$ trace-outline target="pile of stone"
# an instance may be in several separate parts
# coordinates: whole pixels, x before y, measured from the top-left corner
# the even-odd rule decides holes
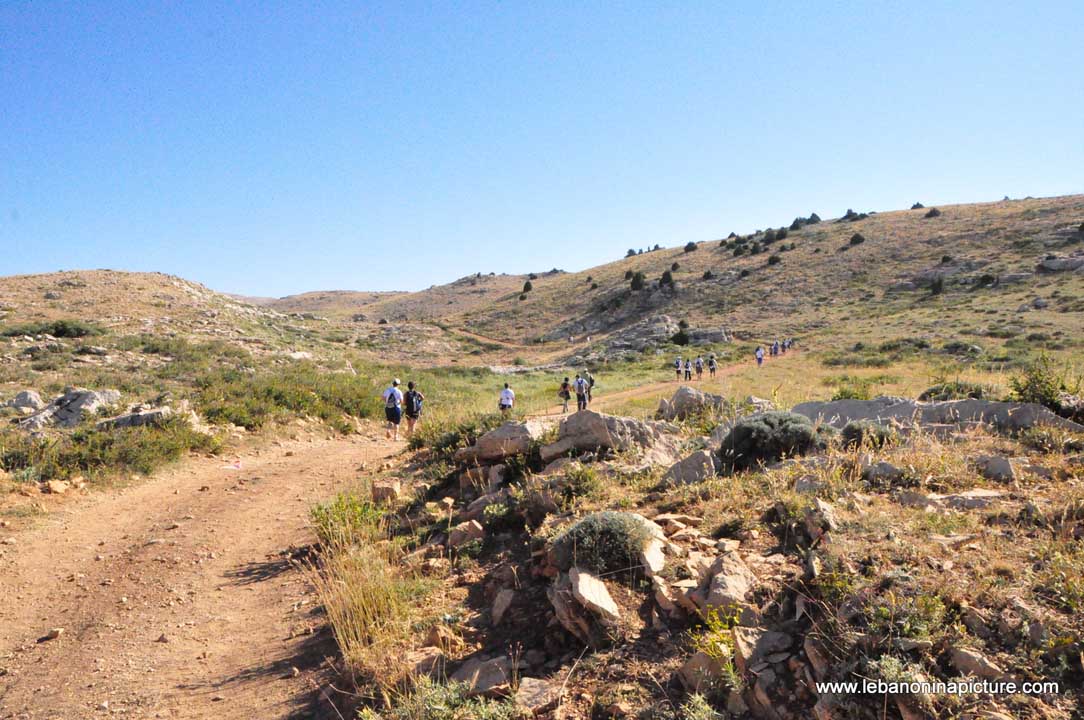
[[[120,400],[120,393],[115,390],[104,390],[96,391],[69,387],[58,397],[18,423],[20,428],[34,432],[40,431],[49,426],[68,428],[74,427],[83,421],[85,417],[96,414],[100,409],[114,405]]]

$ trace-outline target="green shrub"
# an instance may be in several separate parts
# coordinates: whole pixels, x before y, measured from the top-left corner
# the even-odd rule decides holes
[[[674,345],[685,346],[689,344],[690,338],[687,332],[683,329],[678,329],[680,330],[671,336],[670,340]]]
[[[966,381],[956,380],[943,382],[934,385],[922,392],[918,399],[922,401],[942,401],[966,399],[989,399],[993,391],[992,386]]]
[[[869,400],[871,396],[869,383],[858,382],[844,383],[838,388],[831,399],[833,401],[852,399],[855,400]]]
[[[594,468],[586,465],[575,463],[565,472],[562,480],[558,485],[560,489],[562,498],[566,505],[572,503],[577,499],[598,494],[603,489],[603,482]]]
[[[551,556],[560,570],[566,571],[574,565],[598,574],[631,572],[640,567],[640,555],[650,538],[650,533],[642,522],[630,513],[610,511],[604,511],[588,515],[570,526],[553,540],[550,547]]]
[[[863,243],[867,240],[860,233],[856,233],[850,237],[849,243],[852,247]]]
[[[739,277],[744,278],[749,276],[751,272],[747,269],[742,269],[739,274]]]
[[[870,420],[855,420],[847,423],[841,431],[841,437],[845,447],[852,448],[880,448],[895,442],[897,438],[897,434],[893,428]]]
[[[359,720],[522,720],[525,716],[511,699],[491,699],[473,696],[470,685],[463,683],[453,683],[444,684],[423,675],[409,692],[398,697],[394,708],[380,713],[364,710],[359,715]]]
[[[772,266],[779,264],[781,261],[781,257],[777,254],[773,254],[768,258],[767,265]]]
[[[711,270],[707,270],[702,274],[702,279],[706,280],[710,280],[714,278],[714,275]]]
[[[533,290],[533,285],[529,279],[524,283],[522,292],[527,293]]]
[[[722,463],[725,469],[733,471],[751,468],[763,463],[769,463],[786,457],[806,454],[822,446],[824,441],[807,416],[783,411],[772,411],[741,419],[731,429],[723,441],[720,452]]]
[[[676,262],[673,262],[671,266],[671,271],[676,272],[680,268],[680,264]]]
[[[684,252],[689,253],[697,250],[697,243],[690,241],[684,247]]]
[[[660,279],[660,285],[673,285],[673,279],[672,274],[670,270],[665,270]]]
[[[67,319],[60,320],[25,324],[0,328],[0,335],[10,337],[29,335],[47,334],[59,338],[80,338],[90,336],[102,335],[105,331],[96,325],[79,320]]]
[[[339,494],[327,503],[313,506],[310,511],[311,520],[318,539],[325,546],[339,547],[375,542],[385,536],[381,518],[384,514],[384,510],[373,503],[369,497],[356,492],[347,491]]]
[[[78,475],[93,477],[119,472],[133,472],[148,474],[190,451],[218,452],[221,446],[218,438],[194,431],[184,418],[174,417],[158,425],[100,430],[91,427],[79,429],[69,435],[50,438],[36,438],[19,433],[0,437],[0,468],[36,480],[64,479]]]
[[[934,218],[938,217],[942,215],[942,213],[939,209],[935,208],[931,208],[924,216],[926,218]]]
[[[630,287],[634,291],[639,291],[644,289],[646,282],[645,274],[641,272],[636,272],[632,277]]]
[[[1020,402],[1038,403],[1063,416],[1072,418],[1076,409],[1062,404],[1062,395],[1074,395],[1081,392],[1081,382],[1079,378],[1071,380],[1069,376],[1070,372],[1068,366],[1059,369],[1054,366],[1048,356],[1042,354],[1037,359],[1025,366],[1021,372],[1010,379],[1010,385],[1014,399]],[[1078,418],[1081,413],[1076,410]]]

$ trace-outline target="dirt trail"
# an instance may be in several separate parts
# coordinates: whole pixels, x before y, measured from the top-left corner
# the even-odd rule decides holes
[[[678,381],[673,379],[638,386],[609,394],[604,392],[598,393],[591,403],[591,410],[600,410],[626,401],[648,397],[656,399],[664,397],[669,398],[679,386],[688,385],[702,391],[724,395],[727,388],[723,378],[736,374],[739,370],[755,366],[755,360],[718,367],[715,378],[710,377],[706,368],[702,380]],[[779,362],[798,355],[800,351],[793,350],[765,362]],[[556,404],[546,409],[542,415],[546,416],[562,414],[562,405]],[[570,402],[570,411],[575,411],[576,400],[574,395]]]
[[[240,469],[226,468],[233,460],[195,458],[130,488],[92,493],[72,501],[34,527],[18,533],[0,531],[0,539],[14,536],[15,542],[0,547],[0,718],[283,718],[338,717],[321,695],[325,658],[335,656],[334,643],[314,613],[316,602],[304,577],[291,563],[291,553],[313,541],[307,522],[310,505],[357,481],[359,463],[380,464],[398,450],[372,433],[368,437],[295,439],[241,455]],[[57,639],[38,641],[57,626],[65,629]]]

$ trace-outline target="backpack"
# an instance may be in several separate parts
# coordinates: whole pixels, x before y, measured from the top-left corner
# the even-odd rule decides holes
[[[394,408],[399,406],[399,396],[397,391],[393,389],[388,395],[386,401],[386,408]]]
[[[411,390],[406,393],[406,398],[407,414],[417,416],[421,411],[423,401],[420,394],[416,391]]]

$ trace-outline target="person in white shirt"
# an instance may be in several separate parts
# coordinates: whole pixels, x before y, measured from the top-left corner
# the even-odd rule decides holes
[[[577,374],[573,385],[577,398],[577,411],[581,411],[586,409],[588,404],[588,394],[589,388],[588,383],[584,378]]]
[[[398,441],[398,432],[402,417],[402,406],[404,397],[402,392],[399,388],[400,380],[395,377],[390,387],[385,390],[382,396],[385,404],[385,412],[387,423],[386,438]]]
[[[499,400],[499,408],[502,414],[503,415],[507,416],[511,414],[515,401],[515,394],[508,383],[505,383],[503,388],[500,393]]]

